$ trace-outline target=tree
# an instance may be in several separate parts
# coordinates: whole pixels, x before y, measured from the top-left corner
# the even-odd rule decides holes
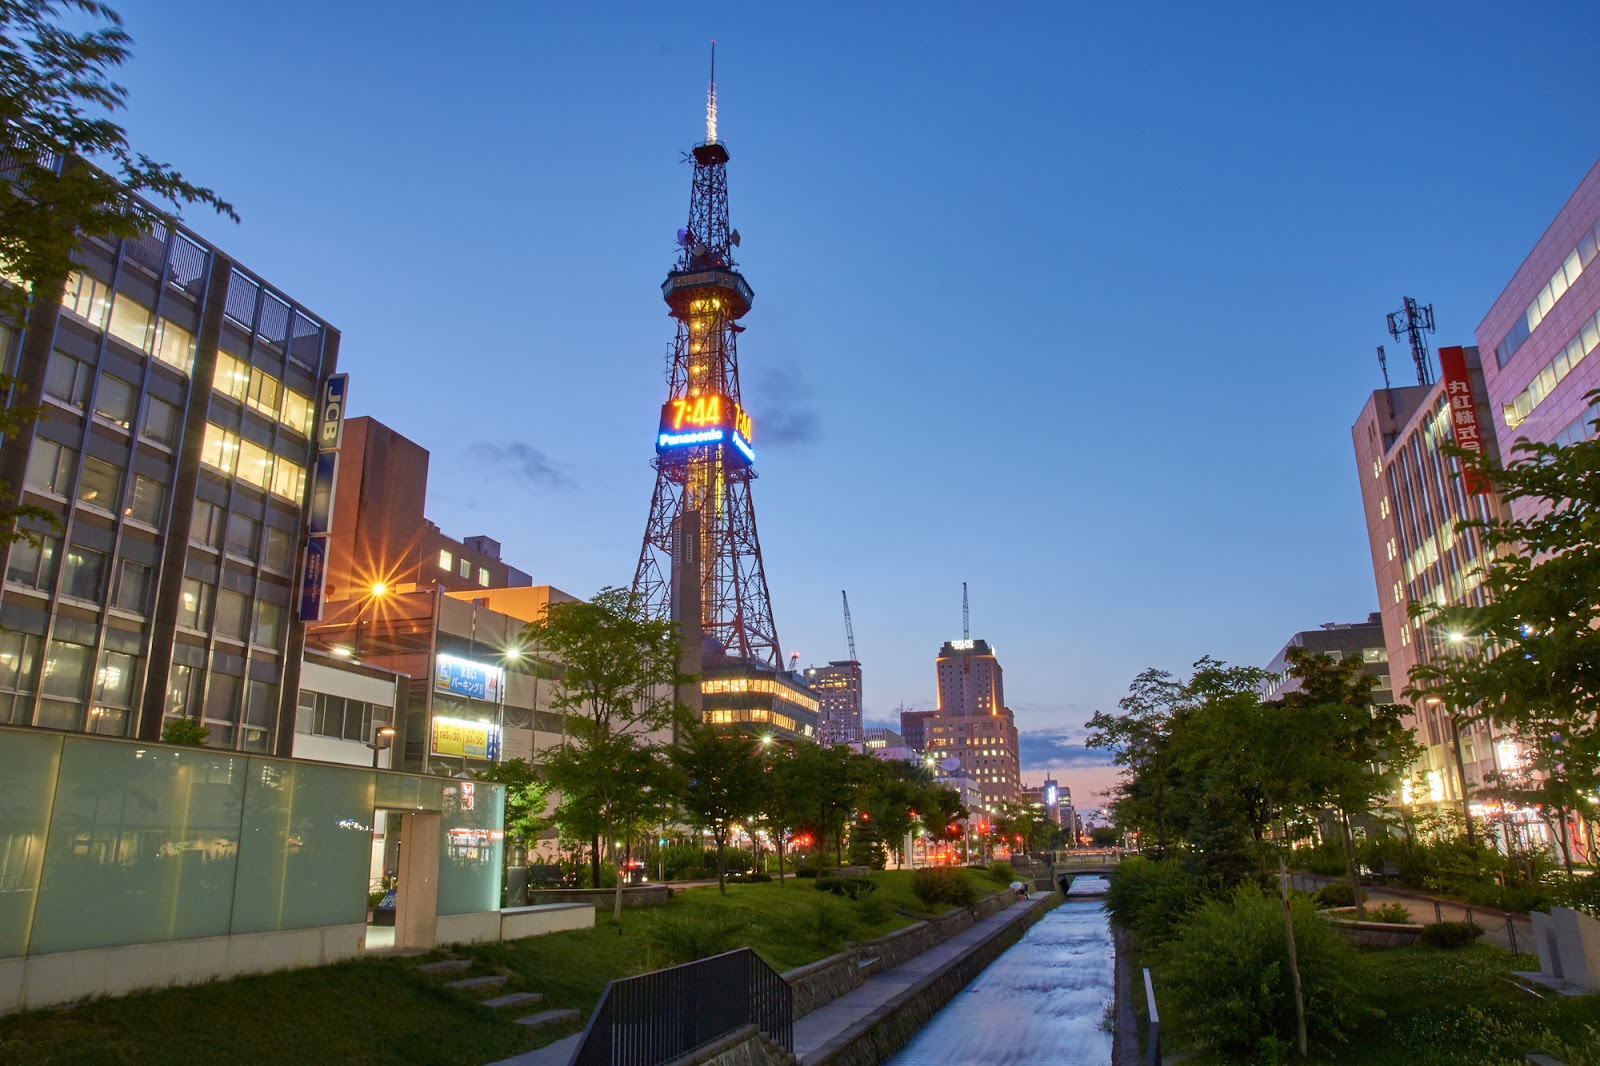
[[[0,271],[13,284],[0,286],[0,321],[28,329],[21,358],[22,381],[0,377],[0,392],[16,390],[11,407],[0,416],[7,447],[0,469],[0,547],[34,535],[17,527],[20,519],[54,523],[49,513],[19,504],[30,432],[42,398],[43,371],[52,343],[54,322],[78,242],[85,237],[136,237],[168,222],[168,213],[141,197],[149,195],[177,209],[184,203],[202,203],[237,221],[234,209],[211,190],[187,181],[177,170],[132,150],[123,128],[110,117],[126,104],[127,90],[110,79],[109,72],[129,61],[132,41],[114,10],[96,0],[0,0],[0,179]],[[104,23],[96,28],[72,29],[61,21]]]
[[[209,738],[211,730],[198,722],[185,718],[175,718],[168,721],[162,730],[161,741],[167,743],[188,746],[204,746]]]
[[[1498,468],[1479,454],[1446,448],[1470,475],[1488,479],[1518,517],[1495,517],[1461,525],[1480,532],[1485,547],[1480,586],[1487,601],[1481,605],[1413,604],[1412,614],[1423,626],[1429,660],[1413,669],[1405,696],[1415,699],[1440,699],[1457,713],[1470,710],[1515,733],[1525,747],[1530,768],[1539,772],[1534,787],[1545,810],[1555,812],[1568,876],[1572,873],[1568,818],[1576,812],[1591,824],[1596,816],[1594,797],[1600,784],[1600,599],[1594,592],[1600,585],[1600,437],[1565,445],[1518,441],[1511,461]],[[1588,403],[1600,402],[1598,391],[1585,397]]]
[[[504,830],[507,839],[520,838],[525,841],[534,839],[548,827],[549,820],[546,814],[549,785],[541,780],[535,768],[522,758],[513,758],[477,771],[475,776],[479,779],[503,784],[506,788],[505,799]]]
[[[678,641],[673,623],[645,616],[639,601],[627,590],[607,587],[588,601],[552,603],[543,618],[527,627],[524,638],[561,665],[550,706],[568,717],[568,743],[549,752],[543,762],[546,779],[564,795],[557,814],[570,832],[584,831],[591,841],[591,871],[596,886],[600,882],[601,838],[626,828],[639,813],[633,806],[647,796],[631,790],[646,787],[636,759],[648,734],[679,725],[684,719],[673,688],[694,680],[678,673]],[[624,787],[616,766],[628,766],[637,780]]]
[[[733,824],[750,819],[761,800],[764,771],[760,754],[749,738],[722,733],[712,726],[693,724],[681,731],[679,744],[670,750],[669,757],[677,773],[676,792],[689,825],[710,833],[716,848],[719,892],[725,895],[725,850]]]

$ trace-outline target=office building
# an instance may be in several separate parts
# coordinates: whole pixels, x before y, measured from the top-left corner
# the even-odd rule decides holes
[[[988,715],[1005,706],[1003,694],[1002,670],[987,641],[965,639],[945,642],[936,658],[936,675],[939,713],[948,716]]]
[[[825,745],[860,743],[862,739],[862,669],[858,660],[832,661],[825,667],[807,667],[804,672],[805,680],[817,697],[819,704],[819,741]]]
[[[850,745],[856,750],[872,755],[880,760],[918,765],[922,762],[922,755],[908,746],[903,737],[894,731],[886,728],[875,727],[864,729],[862,741]]]
[[[938,711],[924,722],[925,754],[935,759],[944,774],[966,776],[976,785],[986,810],[996,810],[1001,804],[1017,802],[1021,789],[1018,737],[1012,712],[1003,703],[1002,671],[992,648],[984,641],[964,639],[944,643],[935,660],[939,700]],[[949,765],[954,759],[960,766]]]
[[[900,732],[907,746],[920,753],[926,753],[926,722],[937,715],[937,711],[930,710],[912,711],[902,710],[899,715]]]
[[[747,735],[789,744],[817,743],[822,704],[800,672],[770,669],[765,663],[721,654],[719,645],[709,638],[699,672],[702,721],[727,727]]]
[[[1298,647],[1339,660],[1355,657],[1362,662],[1362,671],[1375,677],[1376,683],[1372,693],[1372,702],[1377,705],[1394,703],[1394,688],[1388,666],[1388,657],[1381,612],[1372,612],[1364,623],[1322,623],[1318,629],[1298,632],[1291,637],[1265,668],[1272,675],[1263,686],[1262,698],[1268,700],[1279,699],[1302,688],[1302,681],[1289,675],[1287,654],[1290,648]]]
[[[168,718],[202,721],[215,748],[287,755],[293,746],[302,646],[297,578],[319,450],[319,421],[336,434],[339,408],[329,403],[340,337],[326,322],[182,225],[130,239],[85,239],[46,337],[0,330],[0,359],[20,383],[10,402],[41,405],[49,416],[6,440],[0,459],[0,481],[22,488],[22,501],[55,515],[58,524],[23,523],[39,540],[9,545],[0,600],[0,722],[156,740]]]

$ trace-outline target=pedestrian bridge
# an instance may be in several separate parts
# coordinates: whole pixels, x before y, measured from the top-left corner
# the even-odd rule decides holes
[[[1058,853],[1052,866],[1051,875],[1059,888],[1064,894],[1070,891],[1075,878],[1081,876],[1099,876],[1109,878],[1115,871],[1123,856],[1119,850],[1106,849],[1087,852],[1081,851]]]

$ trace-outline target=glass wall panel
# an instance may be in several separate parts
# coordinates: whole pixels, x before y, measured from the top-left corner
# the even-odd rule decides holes
[[[372,774],[350,769],[264,759],[250,759],[244,823],[233,914],[233,933],[244,933],[365,922],[375,796]]]
[[[32,954],[227,934],[233,896],[246,768],[244,758],[198,749],[185,750],[66,737],[30,946]]]
[[[46,834],[63,738],[55,735],[16,731],[6,733],[0,746],[0,959],[20,955],[26,950],[45,848]]]
[[[503,838],[504,787],[496,783],[453,780],[444,781],[441,828],[441,849],[438,888],[438,915],[450,915],[499,909]]]
[[[375,807],[402,810],[441,810],[443,780],[396,773],[377,773]]]

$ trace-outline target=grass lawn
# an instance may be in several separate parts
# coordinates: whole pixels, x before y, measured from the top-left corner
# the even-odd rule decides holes
[[[452,978],[417,974],[414,959],[370,958],[327,967],[248,977],[0,1018],[0,1063],[342,1063],[481,1064],[539,1046],[578,1028],[529,1034],[511,1022],[521,1011],[497,1016],[471,995],[442,987]],[[676,892],[666,906],[625,911],[617,923],[602,909],[595,928],[454,950],[476,963],[472,974],[503,973],[510,978],[504,990],[545,993],[545,1007],[574,1007],[587,1018],[608,980],[747,945],[782,972],[839,951],[846,941],[870,939],[911,923],[895,910],[928,911],[912,893],[910,871],[875,872],[879,888],[859,902],[816,891],[810,880],[729,886],[726,898],[713,887]],[[984,895],[1006,887],[982,870],[970,871]]]

